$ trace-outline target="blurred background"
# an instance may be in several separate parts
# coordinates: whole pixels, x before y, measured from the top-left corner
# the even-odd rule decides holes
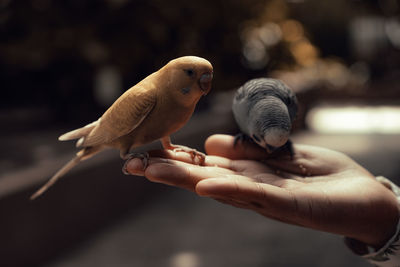
[[[283,80],[296,92],[300,103],[300,112],[293,131],[293,142],[323,146],[345,152],[376,175],[384,175],[396,182],[400,182],[400,27],[400,0],[344,0],[328,1],[306,0],[246,0],[160,1],[109,0],[97,1],[70,0],[66,1],[42,0],[21,1],[0,0],[0,82],[3,95],[0,101],[0,155],[0,266],[168,266],[172,267],[231,266],[369,266],[346,249],[340,237],[275,222],[248,211],[232,208],[178,189],[148,182],[144,178],[123,176],[120,170],[122,163],[116,151],[105,152],[77,167],[42,197],[31,202],[28,197],[76,152],[73,144],[57,142],[58,135],[97,119],[121,93],[174,58],[184,55],[196,55],[208,59],[214,66],[213,92],[200,101],[193,117],[187,125],[171,138],[174,142],[203,150],[203,141],[213,133],[237,134],[238,130],[232,118],[230,107],[234,90],[249,79],[257,77],[275,77]],[[141,149],[159,148],[159,143],[154,143]]]

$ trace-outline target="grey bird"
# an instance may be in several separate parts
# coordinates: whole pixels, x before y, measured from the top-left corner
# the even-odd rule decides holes
[[[248,81],[238,89],[234,97],[233,102],[232,109],[234,117],[242,133],[236,136],[235,141],[235,145],[239,140],[250,139],[265,149],[270,153],[280,150],[286,149],[293,157],[293,150],[289,137],[293,122],[297,113],[297,99],[294,93],[280,80],[269,78],[256,78]]]

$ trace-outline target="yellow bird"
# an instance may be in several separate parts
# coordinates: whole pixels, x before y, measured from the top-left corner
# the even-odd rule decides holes
[[[125,160],[138,156],[145,158],[145,165],[148,156],[131,153],[132,149],[151,142],[155,140],[160,139],[164,149],[184,151],[191,153],[192,157],[199,157],[201,164],[204,160],[204,154],[188,147],[173,145],[170,139],[170,135],[182,127],[190,118],[199,99],[210,91],[213,74],[213,68],[210,62],[202,58],[193,56],[186,56],[172,60],[159,70],[151,74],[121,95],[98,120],[83,127],[64,134],[59,137],[59,141],[78,139],[76,146],[82,148],[75,157],[60,169],[50,180],[31,196],[31,200],[37,198],[51,186],[61,177],[80,162],[89,158],[106,148],[114,148],[119,149],[121,158]]]

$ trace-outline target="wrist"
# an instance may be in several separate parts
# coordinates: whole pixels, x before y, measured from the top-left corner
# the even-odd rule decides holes
[[[393,214],[388,215],[386,220],[384,221],[377,222],[371,226],[371,231],[364,236],[356,239],[360,241],[377,251],[383,247],[396,233],[398,224],[400,219],[398,210],[395,210]]]
[[[371,225],[371,233],[360,238],[355,237],[351,238],[346,237],[345,240],[346,245],[355,253],[362,256],[369,261],[374,264],[385,262],[392,266],[400,266],[400,260],[398,248],[400,245],[400,223],[399,218],[400,190],[397,186],[387,179],[383,177],[376,177],[377,181],[384,185],[392,198],[390,202],[383,204],[384,209],[382,213],[377,213],[373,220],[374,221]],[[392,201],[394,197],[396,201]]]
[[[375,177],[378,182],[384,186],[388,193],[387,196],[391,199],[387,201],[385,212],[385,216],[382,217],[383,224],[378,228],[378,226],[375,228],[380,229],[382,229],[381,234],[377,236],[380,237],[374,241],[376,242],[371,242],[370,245],[376,248],[379,248],[386,244],[393,236],[398,234],[399,230],[400,222],[400,188],[395,184],[386,178],[381,176]]]
[[[353,236],[353,238],[358,240],[375,249],[376,251],[383,247],[396,233],[400,218],[399,203],[396,197],[392,192],[385,188],[386,194],[382,194],[382,198],[381,202],[374,213],[373,211],[374,216],[368,220],[366,227],[359,227],[364,229],[363,233],[358,236]]]

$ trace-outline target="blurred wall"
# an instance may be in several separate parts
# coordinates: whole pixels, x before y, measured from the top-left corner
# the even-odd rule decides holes
[[[47,126],[51,124],[72,122],[76,125],[97,118],[113,100],[125,90],[173,58],[184,55],[197,55],[209,59],[215,66],[214,91],[232,89],[252,77],[271,75],[278,70],[300,73],[294,80],[292,76],[287,79],[293,87],[300,87],[347,86],[350,76],[350,84],[362,87],[369,81],[389,79],[388,85],[399,74],[400,56],[400,42],[399,1],[392,0],[360,1],[327,1],[241,0],[227,1],[217,0],[165,2],[160,0],[138,1],[121,0],[87,1],[74,0],[66,1],[38,0],[26,1],[0,0],[0,84],[4,94],[0,104],[0,119],[8,129],[17,131]],[[285,80],[288,76],[276,75]]]
[[[241,43],[238,33],[241,23],[258,13],[264,1],[175,1],[171,2],[158,0],[144,1],[111,0],[103,1],[59,1],[43,0],[23,1],[1,0],[0,5],[0,80],[2,91],[5,95],[0,102],[0,111],[12,114],[11,110],[35,110],[39,117],[48,116],[47,122],[84,122],[95,119],[108,105],[107,101],[99,101],[95,78],[106,69],[113,69],[117,85],[114,93],[110,93],[110,103],[125,90],[174,58],[183,55],[197,55],[207,58],[214,64],[215,70],[214,89],[219,90],[236,86],[247,78],[249,72],[241,63]],[[24,115],[31,119],[32,111]]]

